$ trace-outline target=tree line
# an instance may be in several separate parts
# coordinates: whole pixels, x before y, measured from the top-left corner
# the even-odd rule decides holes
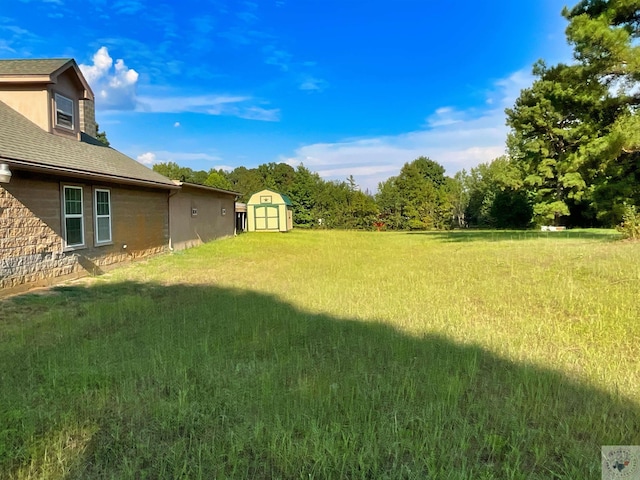
[[[239,167],[230,172],[220,170],[194,171],[171,162],[154,165],[153,169],[171,178],[239,192],[243,201],[264,187],[289,195],[293,204],[295,224],[300,227],[326,228],[422,230],[467,227],[505,228],[525,228],[537,225],[594,226],[610,227],[617,224],[640,204],[640,41],[640,0],[582,0],[572,8],[565,8],[561,14],[568,20],[567,39],[574,51],[574,63],[548,66],[541,60],[532,67],[535,79],[531,86],[522,90],[513,107],[506,110],[506,121],[510,129],[507,141],[507,155],[450,176],[445,175],[445,168],[424,155],[405,164],[397,175],[380,183],[375,194],[360,191],[352,175],[343,181],[326,181],[302,165],[295,168],[283,163],[270,163],[251,168]]]
[[[380,183],[377,192],[361,191],[352,175],[342,181],[326,181],[303,165],[295,167],[282,163],[262,164],[255,168],[238,167],[229,172],[215,169],[195,171],[172,162],[154,164],[153,169],[170,178],[237,192],[241,202],[247,202],[252,194],[266,188],[285,194],[292,200],[295,226],[306,228],[378,229],[413,230],[446,229],[471,226],[505,228],[525,228],[532,212],[524,192],[516,188],[518,171],[506,156],[471,169],[468,175],[464,170],[453,177],[445,176],[445,167],[426,157],[420,157],[403,165],[399,174]]]
[[[223,170],[195,171],[187,167],[182,167],[173,162],[155,164],[152,169],[170,178],[238,192],[240,202],[247,202],[252,194],[266,188],[285,194],[291,199],[293,206],[293,215],[295,226],[305,228],[326,228],[371,229],[378,217],[378,209],[372,194],[360,191],[352,175],[344,181],[325,181],[316,173],[301,165],[295,168],[285,163],[269,163],[260,165],[256,168],[237,167],[229,173]]]

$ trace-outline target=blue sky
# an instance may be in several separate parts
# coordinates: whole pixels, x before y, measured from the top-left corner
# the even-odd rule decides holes
[[[560,15],[565,0],[510,0],[439,2],[424,0],[272,0],[248,1],[214,0],[4,0],[0,13],[0,58],[76,58],[96,95],[96,118],[115,148],[146,164],[170,161],[196,169],[251,167],[270,162],[302,163],[325,178],[342,180],[353,174],[360,186],[375,192],[378,182],[398,173],[403,164],[423,155],[441,163],[450,175],[502,155],[506,136],[504,108],[512,105],[520,90],[531,84],[531,64],[541,57],[551,64],[572,59],[563,33],[567,23]]]

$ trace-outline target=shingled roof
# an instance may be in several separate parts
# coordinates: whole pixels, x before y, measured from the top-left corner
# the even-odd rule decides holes
[[[0,75],[50,75],[68,63],[74,60],[70,58],[64,59],[27,59],[5,60],[0,61]]]
[[[70,138],[54,135],[45,131],[0,100],[0,163],[3,159],[12,166],[32,170],[41,170],[83,178],[95,178],[110,182],[137,184],[162,188],[179,188],[172,181],[112,148]]]

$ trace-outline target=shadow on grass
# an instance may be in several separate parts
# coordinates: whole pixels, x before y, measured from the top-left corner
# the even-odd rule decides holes
[[[487,242],[542,239],[551,239],[568,240],[582,239],[606,241],[612,241],[619,240],[623,237],[617,232],[609,229],[577,229],[555,232],[546,232],[538,230],[462,230],[440,231],[412,232],[408,232],[407,235],[426,235],[440,240],[446,242],[462,242],[483,241]]]
[[[126,282],[85,287],[58,288],[48,295],[23,295],[4,302],[12,316],[0,330],[0,392],[0,477],[45,478],[237,478],[270,479],[319,478],[372,479],[395,478],[477,479],[502,478],[550,479],[600,479],[600,445],[640,444],[640,407],[546,369],[509,362],[476,346],[457,344],[441,336],[411,337],[387,325],[307,313],[270,295],[214,287],[178,286]]]

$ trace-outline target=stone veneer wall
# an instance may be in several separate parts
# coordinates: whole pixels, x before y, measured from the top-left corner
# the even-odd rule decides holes
[[[57,277],[72,274],[78,270],[77,259],[62,252],[62,244],[60,236],[42,220],[34,216],[32,212],[5,189],[0,186],[0,288],[10,288],[26,283],[36,282],[48,277]]]
[[[79,101],[79,113],[80,131],[81,131],[95,138],[97,135],[95,115],[95,111],[94,102],[88,99],[84,99]]]
[[[0,185],[0,290],[18,290],[36,286],[49,285],[67,278],[102,273],[104,267],[142,257],[162,253],[167,250],[168,232],[168,210],[165,192],[153,192],[131,188],[112,187],[113,230],[114,244],[105,246],[93,247],[92,185],[84,185],[85,248],[64,252],[61,234],[61,219],[60,184],[76,184],[72,182],[44,181],[32,175],[15,172],[10,184]],[[126,250],[116,236],[120,233],[128,244]],[[142,218],[142,230],[135,231],[136,226],[140,227]]]

